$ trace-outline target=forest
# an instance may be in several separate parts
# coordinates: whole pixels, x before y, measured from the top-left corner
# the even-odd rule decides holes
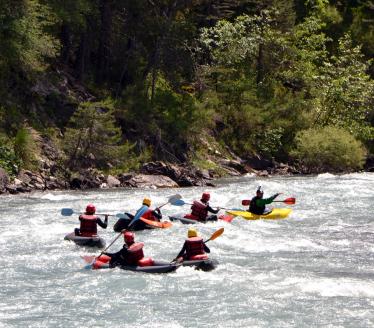
[[[93,168],[111,174],[136,170],[144,163],[157,160],[220,171],[213,158],[218,154],[249,159],[254,157],[295,165],[305,173],[357,171],[363,169],[368,159],[373,158],[374,86],[374,4],[373,0],[339,1],[314,0],[137,0],[1,0],[0,5],[0,166],[12,177],[22,169],[37,170],[40,165],[39,156],[46,144],[52,145],[51,154],[64,175],[71,175],[82,169]]]

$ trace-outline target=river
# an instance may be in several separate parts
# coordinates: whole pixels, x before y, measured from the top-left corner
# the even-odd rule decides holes
[[[357,173],[338,176],[327,174],[310,177],[283,177],[261,178],[251,176],[217,181],[217,188],[149,189],[48,192],[14,196],[1,196],[0,201],[0,242],[1,250],[0,327],[256,327],[374,327],[374,173]],[[99,254],[97,250],[82,248],[62,239],[78,225],[77,216],[65,217],[60,215],[61,208],[68,207],[79,211],[92,201],[100,212],[118,213],[126,210],[131,212],[140,207],[143,196],[150,196],[155,206],[164,203],[171,194],[180,193],[186,202],[198,197],[205,189],[211,192],[211,204],[227,207],[240,207],[241,200],[252,196],[258,185],[263,186],[265,197],[277,192],[284,193],[278,198],[295,197],[296,203],[290,216],[284,220],[268,220],[248,221],[237,217],[230,223],[220,221],[196,226],[201,236],[207,238],[220,227],[226,228],[224,234],[209,243],[212,257],[221,262],[215,271],[201,272],[184,266],[169,275],[136,273],[115,269],[93,271],[85,269],[80,255]],[[136,232],[136,239],[145,243],[144,251],[146,256],[169,261],[174,258],[183,244],[188,227],[177,222],[171,228]],[[112,227],[116,220],[111,219],[107,230],[98,229],[108,243],[116,237]],[[168,205],[163,208],[163,215],[187,212],[189,207],[175,207]],[[122,247],[119,240],[110,248],[114,251]]]

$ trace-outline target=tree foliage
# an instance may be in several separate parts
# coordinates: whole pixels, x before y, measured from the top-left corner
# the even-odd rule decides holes
[[[299,1],[277,0],[200,0],[188,1],[166,0],[94,0],[13,0],[2,0],[0,6],[0,132],[5,133],[11,144],[22,144],[22,133],[15,137],[25,121],[36,130],[60,127],[64,135],[61,144],[71,169],[93,165],[103,169],[118,168],[124,165],[135,167],[145,158],[162,159],[181,162],[191,159],[195,149],[202,149],[200,134],[214,137],[222,147],[229,146],[240,156],[249,157],[255,154],[279,160],[288,160],[302,130],[338,126],[348,131],[372,150],[374,114],[373,83],[374,70],[371,59],[374,47],[374,24],[372,3],[366,0],[349,2],[318,0]],[[15,152],[23,162],[22,154],[21,148]],[[108,104],[107,97],[115,100]],[[126,161],[131,156],[133,162]]]
[[[334,172],[340,172],[348,170],[354,170],[361,169],[364,163],[366,153],[361,142],[357,140],[347,131],[341,128],[327,126],[323,128],[313,128],[299,132],[296,137],[296,147],[292,154],[303,164],[312,171],[317,172],[329,171]]]

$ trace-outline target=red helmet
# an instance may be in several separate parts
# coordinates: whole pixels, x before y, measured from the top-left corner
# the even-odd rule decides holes
[[[94,214],[96,211],[96,209],[94,205],[93,204],[89,204],[88,206],[87,204],[86,210],[86,214]]]
[[[126,244],[130,244],[134,242],[135,236],[135,234],[133,232],[127,231],[124,234],[124,242],[125,240]]]
[[[204,201],[209,201],[210,199],[210,194],[206,192],[205,191],[202,195],[201,200]]]

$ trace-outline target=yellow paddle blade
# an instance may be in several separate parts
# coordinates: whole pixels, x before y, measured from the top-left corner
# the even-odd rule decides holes
[[[222,228],[221,228],[214,232],[210,238],[209,239],[209,240],[213,240],[217,238],[218,237],[223,234],[224,230],[223,226]]]

